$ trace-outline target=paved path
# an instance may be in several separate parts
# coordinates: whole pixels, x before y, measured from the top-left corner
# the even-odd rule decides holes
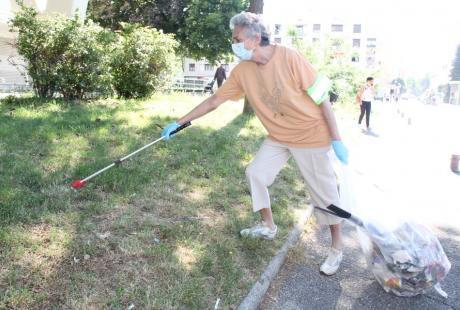
[[[344,227],[345,243],[344,261],[338,274],[331,277],[321,276],[318,271],[320,264],[327,254],[327,246],[330,241],[327,229],[311,229],[303,234],[301,241],[289,254],[286,263],[267,293],[259,309],[418,309],[460,309],[460,194],[460,176],[453,174],[449,169],[451,153],[460,151],[455,143],[460,143],[460,106],[429,106],[413,102],[403,102],[400,106],[377,104],[373,106],[374,110],[371,121],[373,131],[365,134],[353,123],[346,124],[343,134],[352,155],[350,170],[360,211],[372,214],[380,219],[410,218],[428,225],[433,229],[440,240],[453,267],[441,287],[450,295],[446,300],[433,291],[413,298],[401,298],[384,292],[367,269],[353,228],[349,224]]]

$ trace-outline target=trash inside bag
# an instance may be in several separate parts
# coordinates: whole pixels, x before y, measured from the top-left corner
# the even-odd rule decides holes
[[[442,297],[448,296],[440,287],[440,282],[445,278],[451,267],[450,263],[439,241],[430,230],[421,224],[406,222],[391,231],[387,231],[368,222],[362,227],[358,227],[360,242],[368,264],[376,279],[386,292],[390,292],[400,296],[408,297],[417,295],[425,292],[433,286]]]
[[[391,292],[398,296],[411,297],[425,292],[433,287],[442,297],[448,296],[441,288],[440,283],[450,271],[451,265],[438,239],[428,228],[420,224],[404,220],[401,212],[388,212],[388,205],[396,209],[401,202],[391,200],[387,193],[384,194],[365,187],[369,185],[367,180],[360,178],[357,174],[351,173],[350,167],[342,164],[335,158],[332,162],[339,186],[340,198],[340,206],[329,205],[325,212],[344,218],[356,225],[361,246],[366,257],[367,262],[376,279],[386,292]],[[352,188],[358,184],[361,189],[366,188],[365,192],[373,193],[367,199],[361,195],[356,195]]]

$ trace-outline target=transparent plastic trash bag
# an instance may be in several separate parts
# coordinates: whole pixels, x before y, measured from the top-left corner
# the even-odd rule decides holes
[[[445,278],[451,267],[450,263],[439,241],[428,228],[420,224],[409,222],[405,222],[392,231],[387,231],[371,223],[364,223],[363,227],[358,227],[359,239],[368,264],[376,279],[386,292],[390,292],[400,296],[408,297],[417,295],[425,292],[433,286],[441,296],[446,298],[447,294],[440,288],[440,282]]]
[[[329,205],[327,212],[346,219],[356,226],[360,243],[367,262],[376,279],[386,292],[390,292],[396,295],[408,297],[417,295],[425,292],[433,287],[442,296],[447,298],[447,294],[441,289],[440,283],[450,271],[451,265],[439,241],[432,231],[423,225],[405,220],[396,212],[388,212],[388,204],[394,202],[383,196],[373,195],[371,200],[367,200],[355,194],[354,187],[361,181],[360,188],[367,185],[350,171],[350,166],[344,165],[332,155],[332,162],[339,186],[340,198],[340,207]],[[368,207],[371,202],[373,207]]]

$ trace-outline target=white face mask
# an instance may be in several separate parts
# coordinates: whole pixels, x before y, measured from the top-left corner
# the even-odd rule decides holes
[[[254,49],[250,50],[247,50],[244,46],[244,42],[240,42],[238,43],[233,43],[232,45],[232,49],[235,55],[241,59],[244,60],[249,60],[253,57],[252,56]]]

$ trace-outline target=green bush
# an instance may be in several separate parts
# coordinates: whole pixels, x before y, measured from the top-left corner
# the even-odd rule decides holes
[[[140,97],[144,97],[161,88],[168,81],[170,76],[177,67],[178,62],[173,49],[178,45],[171,34],[165,34],[157,30],[152,28],[129,24],[122,24],[123,28],[120,34],[119,41],[113,55],[111,65],[113,76],[113,84],[115,89],[120,96],[127,98]]]
[[[26,68],[28,75],[33,79],[33,88],[39,97],[52,97],[56,90],[57,74],[56,66],[65,49],[65,45],[55,39],[55,34],[60,23],[56,19],[46,20],[39,18],[36,10],[28,7],[23,7],[10,22],[11,31],[18,31],[18,36],[16,46],[19,53],[27,62]]]
[[[76,17],[72,19],[61,15],[45,16],[39,16],[36,10],[22,5],[22,8],[10,22],[11,31],[18,31],[17,46],[18,52],[26,61],[27,74],[32,78],[33,87],[38,97],[53,97],[57,92],[67,99],[81,99],[86,97],[103,96],[111,94],[111,78],[109,66],[111,46],[115,40],[115,35],[90,22],[85,24]]]
[[[98,97],[112,95],[110,67],[109,68],[111,50],[116,36],[112,33],[103,29],[97,25],[90,22],[83,24],[78,19],[67,19],[67,28],[63,34],[66,37],[71,38],[67,46],[57,67],[57,82],[58,88],[63,97],[69,99],[79,99],[91,97]]]

